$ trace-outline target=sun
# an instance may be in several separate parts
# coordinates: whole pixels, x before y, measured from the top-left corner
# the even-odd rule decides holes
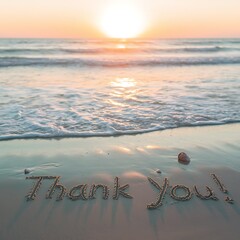
[[[137,8],[126,3],[127,4],[121,5],[112,5],[105,9],[100,22],[100,27],[105,34],[110,37],[115,38],[122,38],[120,39],[133,38],[139,36],[139,34],[143,32],[144,30],[144,20],[143,16]]]

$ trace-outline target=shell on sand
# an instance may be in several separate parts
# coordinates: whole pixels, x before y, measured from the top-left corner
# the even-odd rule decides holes
[[[178,162],[182,164],[185,164],[186,165],[190,163],[190,157],[184,152],[182,152],[178,154]]]

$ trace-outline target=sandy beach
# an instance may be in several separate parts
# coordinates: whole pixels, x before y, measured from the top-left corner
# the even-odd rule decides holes
[[[142,134],[116,137],[104,137],[72,138],[45,140],[16,140],[0,142],[0,189],[1,193],[0,206],[0,239],[6,240],[21,239],[43,239],[47,240],[64,239],[86,239],[90,240],[111,239],[172,239],[229,239],[236,240],[240,234],[239,226],[240,214],[240,192],[239,188],[240,174],[239,158],[240,154],[240,124],[229,124],[227,125],[185,128],[181,128]],[[56,201],[61,189],[51,193],[52,199],[46,199],[46,193],[59,175],[59,183],[66,188],[66,194],[61,201]],[[102,194],[101,186],[96,192],[96,199],[89,199],[92,184],[103,184],[109,191],[109,195]],[[186,165],[178,163],[177,158],[178,152],[187,152],[191,160],[190,164]],[[35,198],[31,196],[31,192],[38,179],[30,179],[34,177],[44,177]],[[156,203],[162,194],[161,203],[154,209],[148,209],[147,206]],[[159,189],[148,179],[151,179],[159,185]],[[83,184],[75,192],[72,188]],[[200,197],[210,195],[209,200]],[[210,188],[212,192],[206,191],[206,185]],[[180,199],[188,195],[189,200]],[[51,179],[44,179],[48,176],[56,177]],[[24,174],[25,168],[30,173]],[[199,194],[194,191],[195,185]],[[218,183],[213,176],[217,176]],[[71,200],[74,195],[77,199]],[[85,187],[85,192],[81,190]],[[86,200],[81,199],[86,196]]]
[[[110,1],[61,1],[0,0],[0,31],[0,240],[240,240],[240,62],[240,1],[159,1],[149,0],[127,1],[114,0]]]

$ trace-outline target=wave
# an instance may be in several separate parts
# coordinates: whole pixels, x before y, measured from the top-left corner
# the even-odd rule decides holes
[[[62,43],[75,44],[82,44],[89,43],[102,45],[109,44],[129,43],[132,44],[141,44],[146,45],[144,44],[163,43],[167,43],[177,45],[194,45],[217,44],[225,43],[230,44],[240,44],[240,38],[209,38],[211,39],[204,38],[200,39],[196,38],[172,38],[150,39],[145,38],[147,39],[136,38],[124,40],[125,39],[113,39],[115,38],[109,39],[80,39],[82,38],[77,39],[73,39],[53,38],[54,39],[49,38],[43,39],[32,38],[21,39],[13,38],[7,39],[8,38],[0,40],[7,43],[23,45],[27,44],[30,45],[49,43],[56,44]]]
[[[149,66],[188,66],[195,65],[193,66],[202,65],[212,65],[235,64],[240,64],[240,56],[235,57],[165,57],[153,58],[145,59],[147,58],[138,59],[129,59],[125,60],[119,59],[110,59],[112,58],[98,60],[96,59],[72,58],[44,58],[10,57],[0,57],[0,68],[7,67],[34,66],[40,66],[44,67],[53,66],[61,66],[63,67],[68,66],[85,67],[83,66],[98,67],[133,67],[142,66],[140,67]]]
[[[184,52],[208,52],[206,53],[211,52],[215,52],[236,51],[240,51],[240,48],[225,47],[215,46],[213,47],[199,47],[195,48],[191,47],[183,48],[178,51],[182,51],[181,50]]]
[[[0,49],[0,54],[56,54],[110,54],[121,54],[144,53],[151,53],[155,54],[160,53],[202,53],[223,52],[240,51],[240,46],[239,48],[233,47],[226,47],[215,46],[211,47],[190,47],[170,48],[148,47],[147,48],[133,47],[126,47],[120,48],[115,47],[109,48],[111,47],[105,48],[77,48],[73,49],[69,48],[4,48]]]
[[[236,39],[206,39],[198,40],[194,39],[176,40],[177,41],[172,40],[172,44],[175,45],[201,45],[213,45],[230,44],[240,44],[240,39],[238,38]]]
[[[112,127],[112,131],[106,132],[70,132],[72,133],[66,132],[61,132],[57,131],[56,133],[28,133],[18,134],[6,135],[0,136],[0,141],[12,140],[23,139],[53,139],[74,138],[79,138],[100,137],[114,137],[128,135],[135,135],[165,130],[169,129],[173,129],[186,127],[190,127],[213,126],[221,125],[230,124],[240,123],[240,120],[230,120],[228,121],[215,121],[203,122],[203,121],[190,124],[181,124],[180,126],[170,127],[155,127],[147,129],[135,130],[126,130],[120,131],[113,128]]]

